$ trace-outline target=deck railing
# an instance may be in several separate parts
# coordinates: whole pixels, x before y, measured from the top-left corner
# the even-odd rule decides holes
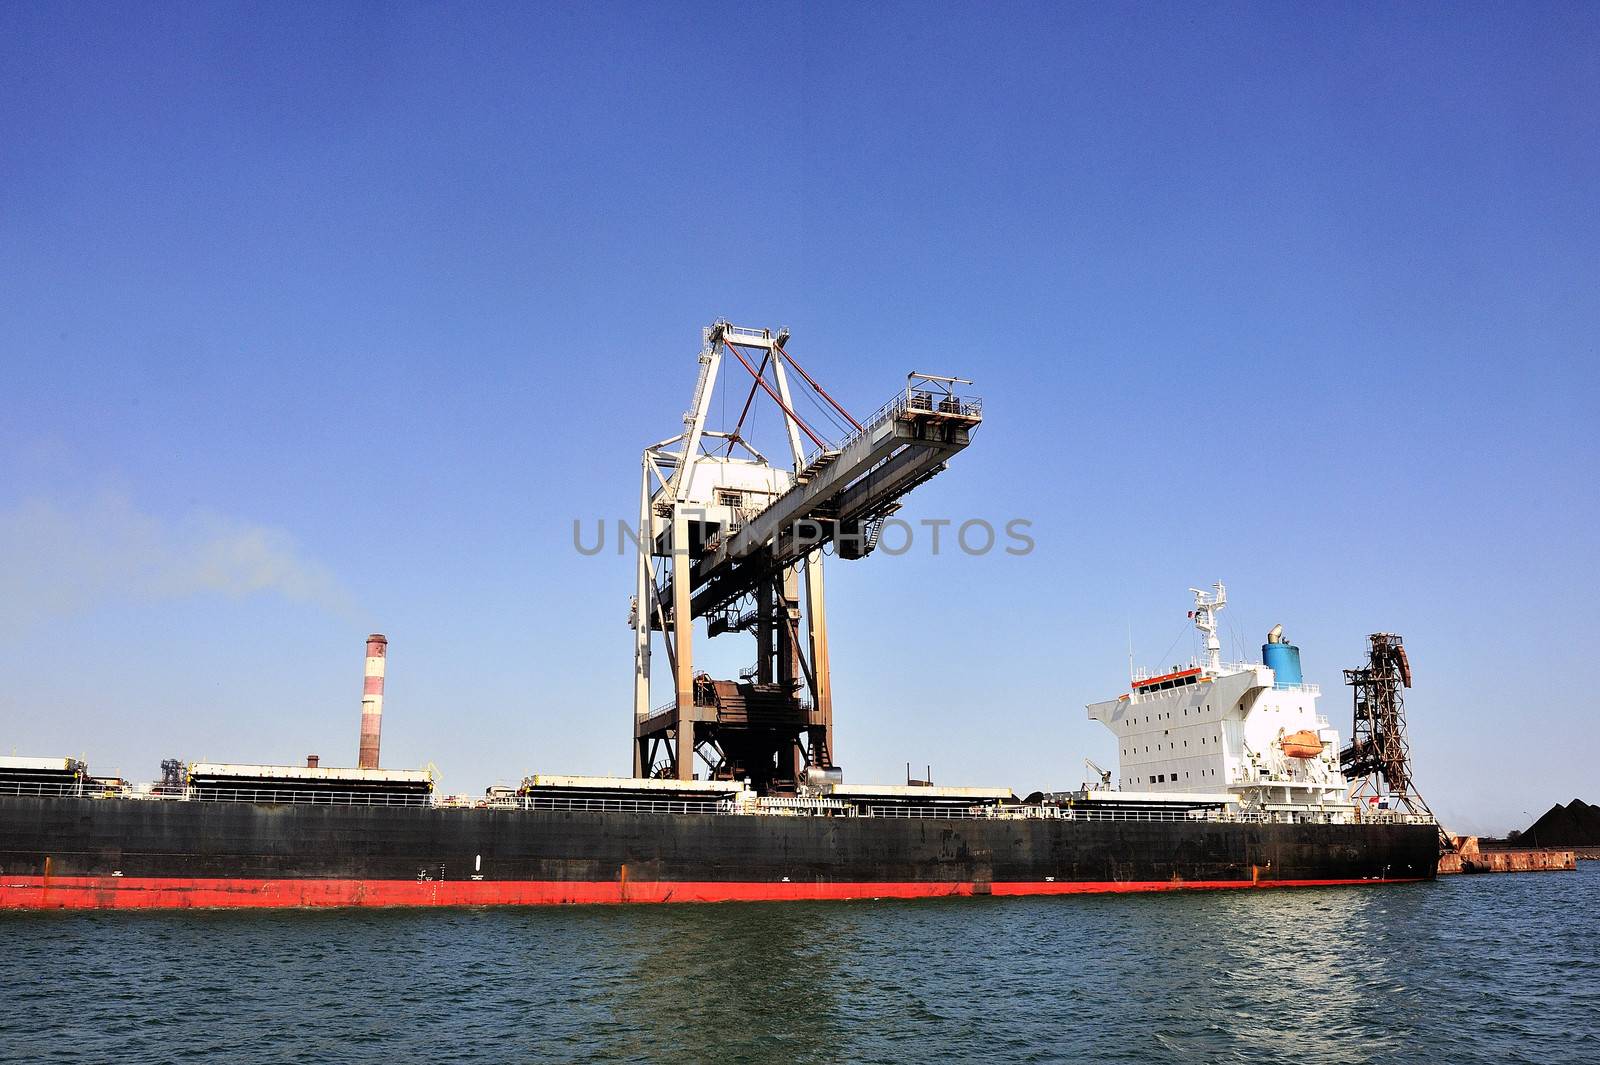
[[[192,787],[181,797],[192,801],[272,804],[277,803],[355,806],[408,807],[428,807],[435,804],[432,794],[376,791],[327,791],[283,789]]]
[[[1125,809],[1101,809],[1055,806],[1025,806],[1007,805],[964,807],[922,806],[869,806],[860,811],[862,816],[892,818],[933,819],[1054,819],[1081,822],[1114,822],[1157,823],[1188,822],[1312,824],[1355,823],[1433,824],[1427,816],[1384,811],[1385,817],[1364,812],[1355,818],[1346,813],[1312,809],[1260,811]]]
[[[358,806],[396,806],[425,807],[435,805],[432,794],[382,791],[347,791],[277,788],[188,787],[184,788],[154,787],[145,791],[129,785],[93,785],[85,783],[10,782],[0,782],[0,796],[12,795],[30,797],[219,802],[274,804],[280,803]]]
[[[489,808],[521,810],[551,810],[589,812],[624,812],[690,814],[717,814],[734,812],[734,805],[730,800],[707,799],[663,799],[595,798],[556,796],[518,796],[511,799],[487,803]]]
[[[981,421],[983,413],[983,400],[974,396],[960,396],[910,384],[899,391],[861,422],[860,428],[847,433],[836,440],[827,440],[806,455],[801,468],[807,468],[814,464],[828,451],[841,451],[859,438],[870,433],[881,423],[904,414],[945,414]]]
[[[1361,810],[1353,816],[1346,811],[1305,810],[1233,811],[1214,809],[1112,809],[1047,805],[933,805],[857,804],[829,799],[654,798],[524,795],[482,799],[385,792],[322,792],[286,789],[226,788],[203,787],[171,790],[12,781],[0,783],[0,796],[174,801],[524,811],[608,812],[675,814],[782,816],[820,816],[936,820],[997,820],[1042,819],[1084,822],[1155,823],[1189,822],[1330,824],[1337,823],[1394,824],[1434,824],[1429,816],[1386,810]]]
[[[99,785],[82,782],[56,782],[0,781],[0,796],[46,797],[53,798],[140,798],[148,797],[127,785]],[[154,795],[149,797],[161,798],[165,795]]]

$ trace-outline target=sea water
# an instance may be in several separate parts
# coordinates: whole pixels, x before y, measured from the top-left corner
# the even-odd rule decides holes
[[[675,1062],[1237,1062],[1600,1063],[1600,865],[1581,862],[1579,872],[1468,876],[1412,885],[1043,898],[498,909],[0,914],[0,1062]]]

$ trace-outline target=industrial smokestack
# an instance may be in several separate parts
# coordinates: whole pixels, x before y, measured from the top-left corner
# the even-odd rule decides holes
[[[307,756],[306,761],[306,768],[317,768],[319,763],[319,755],[312,754]]]
[[[358,767],[365,769],[379,769],[379,752],[384,689],[387,638],[382,634],[371,634],[367,641],[364,690],[363,694]]]

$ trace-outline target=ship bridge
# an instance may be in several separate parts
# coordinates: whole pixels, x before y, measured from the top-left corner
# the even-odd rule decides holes
[[[1317,709],[1320,688],[1304,682],[1298,648],[1283,637],[1282,625],[1273,628],[1262,648],[1263,662],[1223,662],[1216,615],[1226,604],[1226,588],[1220,580],[1210,590],[1192,589],[1194,608],[1187,613],[1203,649],[1204,659],[1164,670],[1134,672],[1128,693],[1088,706],[1088,718],[1102,722],[1117,738],[1119,759],[1116,785],[1123,791],[1149,792],[1180,800],[1198,793],[1224,793],[1255,808],[1350,808],[1338,761],[1338,733]]]

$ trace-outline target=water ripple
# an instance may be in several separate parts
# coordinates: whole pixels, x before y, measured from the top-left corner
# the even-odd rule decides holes
[[[1415,886],[1136,897],[505,910],[9,915],[2,917],[0,1061],[497,1062],[963,1062],[1242,1063],[1587,1062],[1600,1061],[1600,868],[1586,862],[1580,873],[1468,877]]]

